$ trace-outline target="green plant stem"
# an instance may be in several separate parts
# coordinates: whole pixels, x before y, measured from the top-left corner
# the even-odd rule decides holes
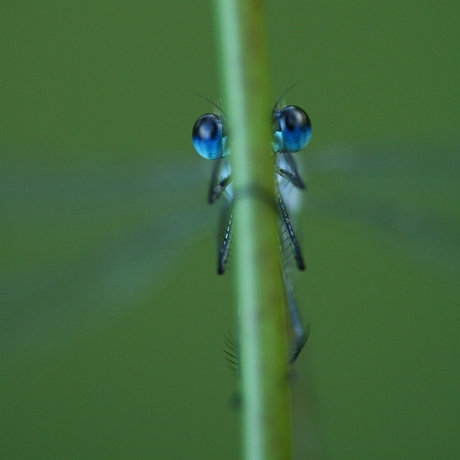
[[[272,95],[270,89],[268,57],[265,36],[263,2],[254,0],[215,0],[218,37],[219,37],[225,111],[228,119],[233,181],[235,190],[234,211],[234,224],[236,293],[239,310],[239,362],[242,380],[243,430],[243,444],[244,458],[248,460],[286,460],[292,458],[292,430],[289,375],[287,360],[286,317],[285,298],[279,250],[277,214],[275,200],[273,159],[270,153],[271,128],[270,121]]]

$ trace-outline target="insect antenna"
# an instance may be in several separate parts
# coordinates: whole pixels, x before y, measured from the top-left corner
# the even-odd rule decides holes
[[[205,96],[201,95],[197,93],[193,93],[193,95],[200,97],[204,99],[210,103],[217,108],[220,112],[226,116],[225,112],[222,110],[220,106],[219,106],[211,100],[209,99]]]
[[[279,104],[286,94],[293,88],[299,84],[298,82],[297,82],[292,85],[286,90],[282,94],[277,101],[274,107],[273,108],[272,113],[274,113]]]

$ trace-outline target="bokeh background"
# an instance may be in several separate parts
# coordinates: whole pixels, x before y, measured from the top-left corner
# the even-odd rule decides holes
[[[213,108],[193,92],[220,101],[212,11],[210,2],[43,1],[39,2],[0,2],[0,229],[0,457],[6,459],[181,459],[239,459],[239,413],[229,404],[239,381],[228,369],[222,349],[225,334],[235,330],[231,274],[219,278],[215,273],[215,230],[218,211],[204,202],[211,165],[196,155],[190,142],[194,119]],[[296,459],[452,459],[460,452],[459,273],[460,220],[459,203],[459,2],[447,1],[330,1],[267,2],[268,28],[273,75],[274,99],[293,83],[300,82],[285,99],[306,109],[313,122],[313,141],[300,156],[308,184],[298,228],[309,269],[294,279],[303,317],[312,324],[311,339],[295,366],[293,389]]]

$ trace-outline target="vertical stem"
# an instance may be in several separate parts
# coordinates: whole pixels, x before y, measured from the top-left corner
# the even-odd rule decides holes
[[[239,305],[240,334],[239,339],[239,361],[242,379],[243,413],[243,450],[245,460],[287,460],[292,458],[292,429],[287,351],[285,297],[279,250],[277,214],[275,202],[273,157],[270,153],[271,127],[270,123],[271,97],[268,60],[264,25],[263,2],[259,0],[215,0],[225,107],[228,118],[233,181],[235,189],[234,212],[234,231],[236,274],[236,294]]]

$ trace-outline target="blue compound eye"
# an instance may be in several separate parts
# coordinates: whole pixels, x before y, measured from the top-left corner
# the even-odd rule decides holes
[[[192,135],[193,144],[197,152],[206,159],[215,160],[213,159],[223,158],[227,153],[225,150],[225,144],[226,138],[224,135],[222,121],[221,117],[210,113],[202,116],[197,120],[193,128]]]
[[[274,139],[274,145],[276,150],[281,153],[289,152],[291,153],[296,152],[304,148],[310,140],[312,133],[312,127],[311,122],[306,112],[296,106],[288,106],[279,111],[275,111],[273,115]]]

